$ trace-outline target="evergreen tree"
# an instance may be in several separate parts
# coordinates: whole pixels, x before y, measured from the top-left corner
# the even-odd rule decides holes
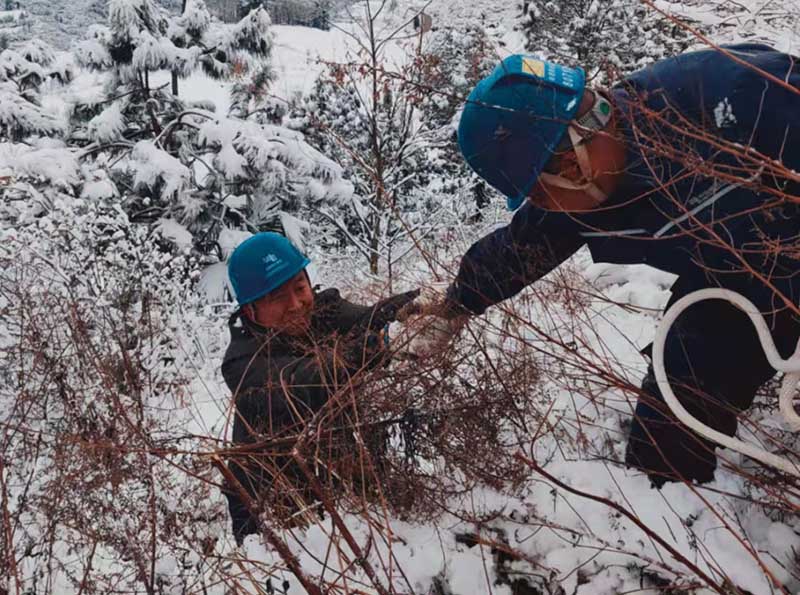
[[[353,245],[367,258],[373,272],[377,272],[381,260],[391,267],[393,246],[406,235],[398,214],[409,220],[416,219],[419,203],[410,191],[416,184],[420,184],[422,147],[419,137],[418,114],[415,95],[408,93],[406,82],[374,70],[352,66],[332,66],[316,81],[313,91],[291,115],[291,125],[305,131],[310,142],[323,153],[334,157],[347,173],[356,193],[350,202],[323,205],[318,214],[335,228],[341,243]],[[363,92],[373,84],[374,92],[371,96]]]
[[[199,67],[209,75],[218,79],[255,77],[262,84],[269,79],[267,66],[271,48],[270,23],[268,15],[261,9],[252,12],[236,24],[211,26],[212,20],[203,0],[187,0],[185,12],[170,19],[152,0],[110,0],[109,5],[109,25],[90,27],[89,36],[77,49],[78,60],[85,66],[109,73],[107,96],[116,100],[105,102],[101,107],[108,111],[105,117],[97,110],[77,113],[84,122],[94,117],[118,123],[117,113],[139,130],[138,136],[158,135],[163,129],[163,123],[177,117],[184,107],[179,98],[161,88],[152,89],[149,74],[155,70],[170,70],[178,77],[186,77]],[[247,103],[249,97],[238,99],[238,103]],[[172,91],[177,91],[177,82],[173,80]],[[86,140],[99,140],[89,135]]]
[[[454,221],[473,218],[491,197],[461,158],[456,139],[457,116],[464,99],[474,85],[491,70],[495,62],[486,33],[472,23],[458,23],[464,25],[435,32],[424,45],[415,44],[408,66],[398,73],[385,72],[381,63],[333,65],[316,81],[312,91],[290,114],[290,125],[305,132],[309,141],[325,154],[334,156],[354,185],[356,194],[352,201],[336,205],[324,204],[321,212],[322,220],[332,225],[341,244],[354,246],[369,259],[374,272],[379,259],[388,267],[403,253],[410,229],[417,236],[449,228],[448,216]],[[374,96],[364,90],[375,89]]]
[[[421,110],[421,121],[429,132],[427,160],[431,187],[443,198],[447,196],[455,197],[454,211],[463,213],[473,219],[480,218],[482,209],[491,201],[491,191],[478,176],[473,173],[461,156],[457,141],[457,120],[464,102],[474,86],[493,69],[498,59],[486,31],[482,27],[468,19],[463,19],[452,26],[434,31],[420,56],[422,70],[420,91],[422,95]]]
[[[111,0],[109,27],[96,26],[79,50],[81,62],[109,75],[104,100],[75,108],[73,119],[72,141],[84,145],[84,157],[99,165],[111,155],[115,157],[107,178],[112,186],[124,192],[110,192],[111,197],[122,194],[124,207],[133,222],[151,225],[173,246],[192,248],[208,263],[225,256],[217,240],[229,230],[255,231],[279,227],[284,213],[301,213],[313,203],[327,200],[336,201],[350,192],[349,185],[340,183],[341,169],[305,143],[301,134],[260,120],[256,106],[271,78],[269,63],[271,49],[270,18],[262,7],[252,11],[238,23],[228,25],[212,21],[202,0],[189,0],[185,12],[170,19],[151,0]],[[189,106],[164,88],[153,88],[147,74],[155,69],[178,71],[184,77],[199,67],[217,78],[233,79],[233,113],[241,118],[229,118],[199,107]]]
[[[48,68],[53,65],[54,59],[53,49],[38,40],[32,40],[17,50],[7,49],[0,53],[0,139],[18,142],[33,135],[44,136],[55,135],[62,131],[61,123],[52,115],[42,110],[40,102],[40,86],[51,74]]]

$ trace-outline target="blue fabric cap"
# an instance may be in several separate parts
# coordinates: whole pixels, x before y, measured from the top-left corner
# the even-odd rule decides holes
[[[308,266],[310,262],[286,237],[274,232],[261,232],[245,240],[235,249],[228,262],[228,275],[238,303],[243,305],[253,302],[279,288]]]
[[[580,104],[585,87],[585,75],[582,69],[568,67],[541,60],[531,55],[513,55],[502,61],[489,76],[479,82],[469,95],[460,120],[458,133],[459,147],[470,167],[491,185],[506,196],[509,209],[514,210],[524,201],[550,156],[564,135],[568,122],[574,118]]]

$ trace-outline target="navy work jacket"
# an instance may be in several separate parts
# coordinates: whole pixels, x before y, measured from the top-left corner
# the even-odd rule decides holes
[[[766,46],[749,44],[724,48],[747,66],[716,50],[698,51],[663,60],[629,76],[611,90],[621,132],[627,144],[626,169],[622,183],[608,200],[590,212],[567,213],[542,210],[526,201],[509,224],[478,240],[463,257],[457,278],[449,289],[449,297],[475,314],[510,297],[555,268],[586,243],[595,261],[624,264],[644,263],[675,274],[697,287],[720,286],[738,290],[763,309],[776,306],[776,290],[796,303],[800,300],[799,268],[800,190],[797,176],[782,169],[800,172],[800,60]],[[789,90],[763,74],[768,73],[795,88]],[[753,269],[769,280],[765,283],[752,273]],[[794,202],[780,197],[793,195]]]

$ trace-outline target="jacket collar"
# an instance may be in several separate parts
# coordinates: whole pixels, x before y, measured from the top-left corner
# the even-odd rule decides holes
[[[283,345],[292,350],[297,349],[304,350],[313,340],[314,329],[313,318],[312,320],[311,337],[307,336],[292,336],[281,333],[252,321],[244,315],[241,306],[233,313],[229,319],[229,325],[232,331],[236,327],[238,321],[242,333],[256,339],[260,342],[268,342],[273,346]]]

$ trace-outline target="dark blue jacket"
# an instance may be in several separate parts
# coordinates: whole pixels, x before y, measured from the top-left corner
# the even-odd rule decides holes
[[[796,303],[800,300],[800,283],[794,274],[800,269],[796,246],[793,259],[785,250],[764,249],[777,243],[798,245],[800,185],[775,173],[772,159],[800,173],[800,66],[797,59],[762,45],[738,45],[725,48],[753,66],[790,83],[798,92],[785,88],[715,50],[693,52],[661,61],[630,76],[611,90],[627,146],[626,174],[619,189],[600,208],[588,213],[548,212],[525,202],[509,224],[478,240],[463,257],[457,278],[449,290],[449,297],[476,314],[513,295],[559,265],[586,243],[595,261],[625,264],[644,263],[679,275],[693,285],[730,287],[744,293],[760,307],[769,308],[775,292],[742,270],[749,266],[766,274],[777,289]],[[794,202],[780,199],[781,192],[796,197]],[[746,265],[737,259],[734,252],[747,261]],[[721,240],[735,250],[720,245]]]

